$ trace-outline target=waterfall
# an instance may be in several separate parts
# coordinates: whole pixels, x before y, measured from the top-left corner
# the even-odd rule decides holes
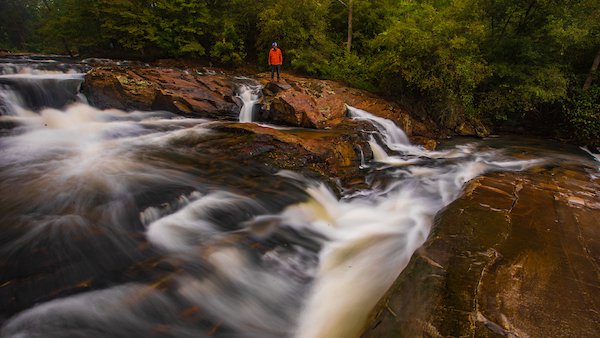
[[[21,60],[21,62],[6,62],[0,63],[0,98],[5,101],[18,104],[21,107],[36,110],[45,107],[60,108],[70,103],[79,101],[78,94],[84,78],[83,67],[68,67],[63,64],[50,62],[34,64]],[[5,110],[6,114],[15,114],[16,110],[14,104]]]
[[[373,115],[363,110],[355,108],[350,106],[346,106],[350,117],[359,120],[363,120],[371,122],[381,134],[388,146],[393,145],[410,145],[407,135],[393,121]]]
[[[0,240],[1,295],[19,294],[19,298],[1,296],[2,316],[11,316],[0,330],[1,337],[46,336],[142,337],[158,335],[177,337],[350,337],[358,335],[369,312],[407,264],[412,254],[427,239],[435,214],[458,196],[465,182],[488,171],[522,170],[541,163],[535,159],[513,158],[501,150],[474,143],[433,152],[410,144],[405,134],[390,121],[350,107],[351,116],[372,122],[378,131],[369,142],[376,160],[364,159],[364,188],[337,195],[324,183],[286,170],[275,174],[261,162],[244,161],[242,166],[231,145],[241,136],[211,129],[211,120],[182,118],[166,112],[124,112],[116,109],[100,110],[81,102],[62,107],[42,108],[40,104],[22,105],[23,89],[10,80],[3,100],[20,109],[20,114],[0,116],[0,122],[16,122],[19,126],[0,135],[0,222],[3,226]],[[259,86],[240,86],[238,97],[244,102],[239,121],[249,121],[260,90]],[[53,81],[65,77],[79,78],[79,74],[51,74]]]
[[[255,84],[243,84],[239,86],[238,91],[237,97],[242,101],[242,106],[240,110],[239,121],[242,122],[252,122],[256,104],[260,97],[260,93],[262,86]]]

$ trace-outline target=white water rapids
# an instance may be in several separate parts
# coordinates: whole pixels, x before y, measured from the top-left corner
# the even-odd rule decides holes
[[[209,337],[352,337],[359,334],[369,312],[407,264],[412,254],[427,239],[435,214],[459,195],[465,182],[489,171],[523,170],[541,162],[534,160],[518,160],[504,155],[502,151],[472,143],[434,152],[410,144],[405,134],[391,122],[349,106],[351,117],[371,121],[380,131],[370,140],[375,159],[365,162],[367,188],[338,197],[327,185],[284,170],[274,175],[264,169],[261,163],[240,165],[234,158],[228,161],[227,134],[210,130],[215,121],[181,118],[165,112],[126,112],[115,110],[101,111],[83,103],[34,111],[20,105],[14,90],[3,98],[17,109],[0,117],[0,122],[14,125],[0,136],[0,182],[2,239],[0,243],[1,266],[9,276],[0,281],[0,290],[10,288],[21,278],[39,278],[70,292],[61,297],[60,291],[39,296],[34,289],[22,291],[32,293],[30,303],[11,305],[15,309],[0,331],[3,337]],[[250,89],[239,94],[252,107],[256,98]],[[35,257],[50,265],[37,268]],[[251,109],[240,120],[251,121]]]

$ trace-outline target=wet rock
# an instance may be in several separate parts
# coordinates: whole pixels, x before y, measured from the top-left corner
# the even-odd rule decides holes
[[[488,337],[506,336],[511,337],[593,337],[599,335],[598,314],[600,307],[600,272],[598,268],[600,253],[600,229],[597,221],[600,217],[600,184],[589,177],[585,168],[568,166],[517,173],[490,174],[470,182],[463,195],[438,215],[434,230],[426,244],[414,255],[410,263],[378,306],[363,337],[463,336]]]
[[[112,68],[97,68],[89,72],[86,76],[84,87],[84,91],[92,104],[102,109],[111,108],[117,108],[127,110],[137,109],[142,110],[165,110],[184,115],[220,118],[236,118],[241,107],[233,101],[234,91],[234,85],[231,77],[223,75],[204,75],[197,72],[157,68]]]
[[[150,109],[154,100],[157,86],[144,79],[135,73],[124,68],[96,68],[86,74],[83,89],[91,104],[99,108],[104,109],[114,108],[124,110],[134,110],[132,109],[146,110]]]
[[[315,173],[319,174],[321,179],[338,179],[348,185],[353,186],[364,184],[360,167],[360,155],[361,151],[366,158],[372,158],[372,154],[366,140],[361,139],[352,128],[329,130],[317,130],[295,129],[286,130],[269,128],[254,124],[236,123],[228,123],[213,129],[224,131],[253,134],[252,138],[246,141],[240,141],[239,144],[232,145],[234,151],[241,159],[245,156],[254,161],[259,160],[275,170],[285,169],[297,171],[313,177]]]
[[[429,138],[420,136],[414,136],[412,137],[411,138],[411,142],[414,144],[420,145],[424,147],[425,149],[430,150],[434,150],[436,149],[438,145],[438,141],[434,139]]]
[[[243,83],[254,80],[213,71],[194,69],[183,70],[155,67],[125,67],[111,66],[95,68],[86,75],[84,91],[93,105],[103,109],[112,108],[127,110],[165,110],[186,116],[206,117],[221,119],[237,119],[242,103],[234,91]],[[392,120],[406,132],[409,137],[418,136],[426,147],[434,147],[432,140],[447,135],[448,131],[441,130],[434,122],[411,115],[396,102],[359,89],[350,88],[338,82],[292,76],[286,76],[284,80],[275,82],[270,80],[270,75],[265,73],[256,75],[257,81],[263,85],[263,95],[259,102],[260,106],[255,115],[261,121],[284,125],[316,129],[333,129],[348,121],[346,109],[347,105],[368,111],[373,114]],[[479,132],[476,127],[473,132]]]
[[[5,115],[7,115],[10,111],[10,110],[7,103],[5,101],[3,97],[4,96],[0,96],[0,116]]]
[[[312,79],[295,76],[286,76],[284,80],[277,82],[269,81],[269,74],[259,74],[258,79],[263,85],[264,96],[262,114],[258,117],[264,121],[302,127],[321,129],[330,129],[342,124],[347,120],[346,111],[346,104],[364,110],[376,115],[392,120],[410,136],[417,135],[431,139],[436,138],[443,135],[432,121],[424,121],[412,116],[395,102],[378,96],[363,90],[351,88],[334,81]]]
[[[479,121],[463,121],[458,124],[454,130],[458,135],[465,136],[473,136],[484,137],[489,136],[490,132],[488,128]]]
[[[341,122],[345,112],[345,103],[342,97],[336,94],[329,81],[323,81],[307,79],[295,78],[295,80],[288,79],[283,83],[279,83],[269,82],[264,84],[266,100],[266,104],[263,110],[263,114],[259,117],[266,121],[293,126],[322,129],[329,128]]]
[[[290,85],[284,82],[276,82],[270,81],[264,85],[263,90],[264,95],[269,96],[273,96],[282,91],[286,90],[291,89]]]

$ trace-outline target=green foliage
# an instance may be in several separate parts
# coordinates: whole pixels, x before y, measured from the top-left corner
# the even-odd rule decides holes
[[[49,2],[43,2],[44,5],[40,7],[42,21],[40,28],[40,32],[47,44],[64,53],[69,53],[96,46],[101,39],[100,32],[100,23],[98,20],[98,2],[94,0],[54,0],[51,7]]]
[[[237,66],[243,63],[251,60],[255,60],[257,56],[255,48],[257,36],[257,31],[258,13],[262,9],[254,0],[214,0],[206,2],[210,12],[209,16],[210,18],[209,29],[210,35],[206,45],[210,52],[211,59],[219,64]]]
[[[98,0],[99,4],[99,14],[101,18],[101,25],[102,37],[112,45],[117,44],[121,47],[143,53],[149,42],[155,38],[156,29],[153,24],[155,21],[149,1],[139,0]]]
[[[380,88],[396,95],[416,95],[428,101],[438,113],[436,117],[440,122],[450,125],[454,124],[456,119],[465,114],[475,115],[474,90],[491,73],[479,49],[479,42],[485,37],[485,27],[477,18],[478,11],[477,4],[457,1],[446,7],[437,8],[428,4],[416,4],[410,1],[402,1],[401,8],[403,18],[396,21],[385,31],[377,36],[372,42],[372,47],[376,51],[372,69],[380,81]]]
[[[368,53],[370,49],[369,46],[370,41],[376,36],[387,29],[398,14],[399,7],[396,0],[353,0],[353,26],[352,51],[358,54]],[[332,1],[329,16],[330,28],[328,33],[336,45],[343,49],[347,41],[348,11],[347,5],[348,1]]]
[[[372,91],[376,91],[378,89],[373,85],[377,81],[372,76],[370,67],[371,63],[369,59],[364,57],[360,57],[356,54],[350,54],[340,51],[332,56],[331,61],[327,62],[323,68],[323,76],[329,78],[344,82],[355,87]]]
[[[201,58],[220,65],[236,66],[248,63],[264,67],[271,43],[277,40],[283,52],[285,69],[342,81],[357,87],[377,91],[420,106],[419,112],[450,128],[467,119],[479,119],[512,126],[527,125],[542,125],[570,131],[582,140],[594,139],[597,117],[594,111],[595,89],[586,94],[578,94],[600,45],[600,7],[597,0],[535,0],[527,1],[505,0],[353,0],[353,41],[351,54],[346,49],[348,22],[348,0],[1,0],[0,5],[0,48],[36,50],[40,47],[51,52],[75,51],[100,56],[112,54],[131,58],[178,57]]]
[[[580,143],[595,146],[600,146],[600,86],[592,86],[585,92],[577,95],[565,106],[567,122],[570,128],[571,136],[574,140]]]
[[[241,65],[246,56],[243,39],[239,35],[234,22],[230,21],[225,21],[222,28],[215,31],[214,35],[216,40],[211,50],[210,55],[221,64]]]
[[[39,11],[38,6],[39,2],[36,0],[0,0],[0,49],[15,50],[21,51],[28,50],[36,50],[39,39],[35,34],[35,27],[39,21]]]
[[[573,81],[573,56],[575,50],[594,40],[591,35],[595,28],[589,15],[594,13],[588,8],[590,1],[583,1],[556,6],[561,1],[536,1],[528,2],[498,1],[487,8],[487,15],[491,25],[485,42],[481,45],[491,66],[492,74],[483,84],[478,93],[480,111],[484,111],[492,118],[498,120],[538,120],[544,118],[544,111],[550,105],[567,99],[570,86],[580,85]]]
[[[110,41],[114,41],[124,48],[142,52],[150,48],[158,48],[166,56],[201,56],[205,54],[206,50],[201,41],[205,34],[208,21],[208,10],[204,2],[189,0],[157,0],[153,1],[137,0],[100,0],[101,6],[101,19],[104,38]]]
[[[327,16],[330,0],[300,0],[296,1],[280,0],[269,0],[264,8],[258,15],[258,31],[257,50],[263,50],[264,56],[259,60],[267,64],[268,49],[273,41],[277,41],[284,51],[284,63],[290,64],[295,69],[311,74],[320,74],[322,65],[329,59],[331,51],[335,49],[326,35],[327,23]]]
[[[207,52],[200,42],[202,38],[206,33],[206,29],[208,21],[208,10],[206,4],[200,1],[188,0],[160,0],[154,1],[153,12],[153,19],[150,31],[149,39],[158,46],[161,50],[168,51],[168,55],[175,56],[202,56]]]

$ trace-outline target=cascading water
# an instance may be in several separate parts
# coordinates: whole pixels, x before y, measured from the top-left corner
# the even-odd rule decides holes
[[[0,221],[1,315],[8,319],[0,332],[3,337],[41,336],[148,337],[350,337],[358,335],[367,315],[427,237],[435,214],[459,195],[463,183],[487,171],[522,170],[540,163],[535,160],[515,160],[498,150],[473,143],[434,153],[410,144],[401,130],[384,120],[350,107],[351,114],[374,122],[381,131],[371,142],[377,161],[365,161],[367,188],[338,197],[324,184],[285,170],[274,175],[260,163],[240,163],[227,150],[227,139],[235,136],[210,129],[214,121],[182,118],[163,112],[124,112],[116,110],[101,111],[80,102],[64,108],[34,111],[7,97],[18,108],[13,116],[0,116],[0,121],[15,125],[0,138]],[[245,104],[254,100],[249,89],[239,94]],[[390,155],[375,138],[381,138]]]
[[[79,101],[78,93],[84,77],[83,66],[72,66],[68,67],[61,63],[49,61],[41,63],[22,62],[25,60],[11,60],[11,62],[0,62],[0,98],[7,106],[4,110],[4,114],[17,114],[16,110],[20,107],[31,109],[38,109],[46,107],[60,108],[69,103]]]
[[[263,87],[258,84],[243,84],[239,86],[237,91],[238,93],[237,97],[242,101],[242,106],[240,110],[239,119],[240,122],[252,122],[256,104],[260,97],[260,92]]]
[[[375,126],[384,138],[386,143],[389,146],[397,147],[406,146],[411,146],[411,145],[406,134],[391,121],[387,119],[375,116],[365,111],[346,105],[349,115],[355,119],[369,121]]]

